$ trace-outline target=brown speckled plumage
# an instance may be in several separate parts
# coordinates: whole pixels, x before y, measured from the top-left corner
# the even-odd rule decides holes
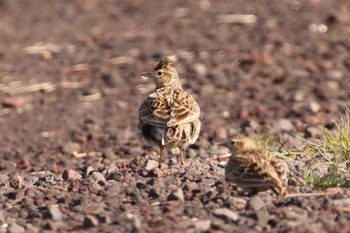
[[[277,194],[282,195],[287,195],[286,185],[287,187],[287,175],[284,168],[275,156],[266,150],[258,149],[254,143],[248,138],[244,136],[234,136],[228,144],[232,154],[225,168],[225,180],[234,182],[245,190],[258,192],[270,189]]]
[[[199,119],[200,113],[200,109],[197,103],[192,96],[183,90],[178,74],[175,68],[171,66],[174,61],[165,56],[152,71],[142,74],[155,80],[156,86],[155,90],[149,94],[139,108],[139,128],[141,137],[146,144],[151,145],[155,145],[160,147],[160,157],[164,147],[171,148],[180,147],[180,157],[181,165],[184,165],[183,151],[185,147],[195,142],[198,137],[200,129],[200,123]],[[160,162],[161,165],[161,157]]]

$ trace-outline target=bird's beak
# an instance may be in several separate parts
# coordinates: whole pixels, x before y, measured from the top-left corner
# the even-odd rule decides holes
[[[144,77],[151,78],[152,76],[151,72],[144,72],[146,73],[142,73],[141,76],[142,77]]]

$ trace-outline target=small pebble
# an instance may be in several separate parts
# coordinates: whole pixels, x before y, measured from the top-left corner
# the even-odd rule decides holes
[[[95,180],[104,182],[105,184],[106,180],[102,173],[98,172],[94,171],[96,172],[92,172],[92,176]]]
[[[88,166],[84,168],[83,171],[83,177],[85,178],[89,176],[94,170],[95,172],[95,170],[92,166]]]
[[[181,188],[177,188],[177,189],[169,194],[167,198],[168,201],[177,200],[179,200],[183,202],[184,200],[184,194],[182,189]]]
[[[10,182],[10,186],[13,188],[18,189],[25,187],[25,182],[21,175],[16,174],[11,180]]]
[[[319,112],[321,109],[320,103],[319,105],[317,102],[313,101],[309,103],[309,106],[312,112],[315,113]]]
[[[294,129],[294,127],[292,123],[289,119],[282,118],[282,119],[277,120],[274,124],[273,129],[272,127],[272,132],[276,133],[281,132],[286,132],[293,131]]]
[[[4,174],[0,174],[0,185],[5,185],[8,181],[9,183],[10,177],[8,175]]]
[[[266,204],[260,196],[256,195],[253,197],[252,197],[248,203],[248,207],[254,210],[255,211],[257,211],[264,207]]]
[[[54,221],[62,221],[62,213],[58,205],[50,205],[48,208],[48,212],[50,216],[50,218]]]
[[[271,214],[270,216],[267,212],[263,211],[257,211],[256,214],[258,221],[259,225],[262,226],[266,226],[266,225],[271,218]]]
[[[193,68],[198,75],[203,76],[207,75],[207,69],[205,65],[201,63],[195,63],[193,66]]]
[[[157,161],[150,159],[151,160],[147,160],[144,168],[146,171],[150,171],[155,169],[158,168],[159,163]]]
[[[83,227],[87,228],[94,227],[98,226],[99,224],[99,222],[97,218],[93,216],[89,215],[85,217],[83,221]]]
[[[210,220],[199,220],[194,223],[194,227],[200,231],[200,232],[204,232],[208,231],[211,225],[212,221]]]
[[[327,78],[335,80],[339,80],[343,78],[344,74],[344,73],[338,70],[328,70],[326,73]]]
[[[69,142],[65,144],[64,144],[61,150],[63,151],[61,152],[71,155],[80,151],[81,147],[80,144],[73,142]]]
[[[62,177],[64,180],[73,179],[81,179],[82,177],[82,175],[78,172],[74,170],[68,169],[70,170],[66,170],[62,173]]]
[[[333,200],[332,199],[332,203],[336,206],[347,208],[350,208],[350,198],[343,198],[345,199]]]
[[[16,97],[6,97],[8,98],[3,98],[2,103],[2,104],[4,107],[13,108],[20,109],[18,108],[23,108],[23,107],[25,103],[26,102],[22,99],[24,98]]]
[[[7,231],[9,233],[20,233],[25,232],[25,228],[21,226],[14,222],[12,224],[11,222],[8,226]]]
[[[314,138],[321,139],[323,135],[323,134],[322,130],[318,127],[314,126],[310,126],[306,128],[304,132],[304,137],[307,138]]]
[[[219,209],[215,209],[213,213],[216,216],[220,218],[228,219],[233,221],[236,222],[238,220],[239,216],[238,214],[229,209],[225,208],[217,208]]]
[[[136,214],[127,213],[126,215],[127,217],[128,218],[133,220],[134,227],[137,229],[140,229],[141,227],[141,221],[140,217]]]

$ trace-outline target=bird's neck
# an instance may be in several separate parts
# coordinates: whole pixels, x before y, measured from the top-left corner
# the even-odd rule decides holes
[[[157,85],[155,89],[157,90],[160,89],[172,89],[183,90],[182,86],[180,85],[182,84],[173,83],[172,84],[162,85]]]

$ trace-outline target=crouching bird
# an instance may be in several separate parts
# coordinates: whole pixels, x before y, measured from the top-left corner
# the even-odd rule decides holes
[[[231,150],[231,156],[229,159],[225,169],[225,177],[226,181],[235,182],[237,186],[254,193],[270,189],[277,195],[287,195],[287,175],[283,166],[275,156],[269,152],[263,149],[259,149],[253,141],[247,137],[243,136],[235,136],[227,143],[227,147]]]

